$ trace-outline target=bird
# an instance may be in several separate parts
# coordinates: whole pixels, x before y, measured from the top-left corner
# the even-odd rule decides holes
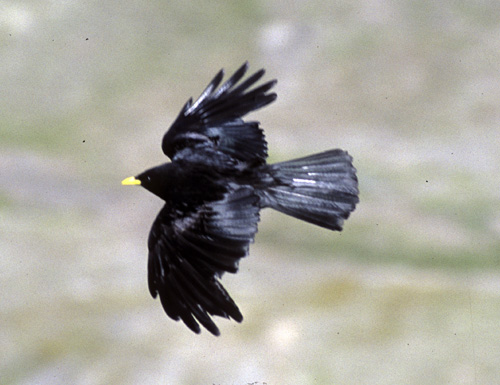
[[[344,223],[359,201],[358,181],[352,157],[344,150],[334,149],[295,159],[271,164],[267,163],[268,149],[264,133],[258,121],[244,120],[244,116],[275,101],[278,95],[270,90],[277,84],[275,79],[258,85],[266,71],[262,69],[246,77],[249,65],[247,61],[223,83],[224,69],[220,70],[196,100],[189,99],[162,138],[162,150],[170,161],[123,180],[122,185],[139,185],[163,200],[164,204],[153,223],[148,238],[148,287],[153,299],[158,297],[165,312],[174,321],[182,320],[187,327],[198,335],[201,331],[200,324],[216,337],[221,334],[212,317],[216,316],[242,322],[243,316],[235,302],[220,282],[223,273],[237,273],[240,260],[249,255],[249,247],[256,236],[261,209],[270,208],[293,217],[330,230],[341,231]]]

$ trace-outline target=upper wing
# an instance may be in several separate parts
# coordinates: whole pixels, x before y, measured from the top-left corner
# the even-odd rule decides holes
[[[240,323],[243,318],[237,306],[217,279],[225,272],[236,273],[239,259],[247,255],[250,243],[256,234],[259,217],[258,199],[251,188],[244,187],[235,191],[226,193],[223,199],[200,206],[195,212],[181,213],[166,206],[161,210],[152,227],[148,243],[149,251],[148,274],[149,289],[154,299],[159,294],[162,305],[168,316],[175,320],[181,319],[195,334],[200,332],[199,322],[214,335],[220,335],[219,330],[209,315],[215,315],[234,319]]]
[[[244,81],[240,82],[248,70],[248,63],[244,63],[229,79],[218,88],[224,76],[223,69],[218,73],[194,103],[189,99],[182,109],[179,115],[162,139],[162,150],[167,156],[173,159],[178,151],[186,147],[205,145],[211,146],[235,158],[245,162],[262,162],[267,156],[267,144],[258,122],[244,122],[241,118],[250,112],[265,106],[274,101],[277,97],[275,93],[266,93],[276,84],[276,80],[269,81],[251,90],[249,89],[261,79],[265,72],[262,68]]]

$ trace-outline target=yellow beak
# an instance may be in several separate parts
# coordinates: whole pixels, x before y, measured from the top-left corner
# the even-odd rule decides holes
[[[141,181],[137,179],[134,177],[129,177],[125,179],[120,183],[123,185],[141,185]]]

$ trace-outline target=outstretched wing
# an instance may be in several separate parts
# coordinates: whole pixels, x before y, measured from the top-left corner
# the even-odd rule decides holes
[[[200,206],[195,212],[181,213],[166,206],[161,210],[152,227],[148,243],[149,251],[148,274],[149,291],[154,298],[159,295],[163,307],[168,316],[176,321],[180,319],[195,333],[200,333],[199,322],[214,335],[220,335],[219,330],[210,316],[220,316],[241,322],[243,318],[237,306],[218,280],[224,272],[236,273],[239,259],[246,256],[256,233],[259,216],[258,199],[251,188],[243,187],[235,191],[226,193],[223,199]]]
[[[274,101],[277,97],[275,93],[267,93],[276,84],[276,80],[269,81],[255,88],[251,89],[262,77],[266,71],[262,69],[240,82],[248,70],[248,63],[245,62],[228,80],[219,87],[225,73],[221,69],[200,96],[194,103],[189,99],[172,125],[163,137],[162,150],[169,157],[173,159],[178,151],[187,147],[204,146],[210,146],[241,161],[251,163],[262,163],[267,156],[267,143],[258,122],[243,122],[242,117],[250,112],[261,108]]]

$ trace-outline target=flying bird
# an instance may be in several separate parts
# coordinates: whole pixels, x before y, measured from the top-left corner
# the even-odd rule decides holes
[[[249,63],[245,63],[223,84],[224,71],[220,70],[196,101],[189,99],[163,138],[162,150],[171,161],[147,170],[137,176],[124,179],[122,185],[140,185],[166,202],[151,227],[148,242],[148,286],[153,298],[159,297],[166,314],[175,321],[182,320],[194,333],[201,333],[200,324],[217,337],[220,333],[211,316],[223,317],[241,322],[243,317],[238,307],[219,281],[224,273],[236,273],[240,259],[246,256],[257,232],[260,209],[271,208],[304,221],[329,229],[339,231],[359,201],[356,171],[352,164],[352,157],[339,148],[288,161],[271,164],[266,163],[267,145],[264,134],[259,122],[242,120],[244,116],[273,102],[278,96],[271,91],[277,80],[256,85],[266,72],[262,69],[244,79]]]

